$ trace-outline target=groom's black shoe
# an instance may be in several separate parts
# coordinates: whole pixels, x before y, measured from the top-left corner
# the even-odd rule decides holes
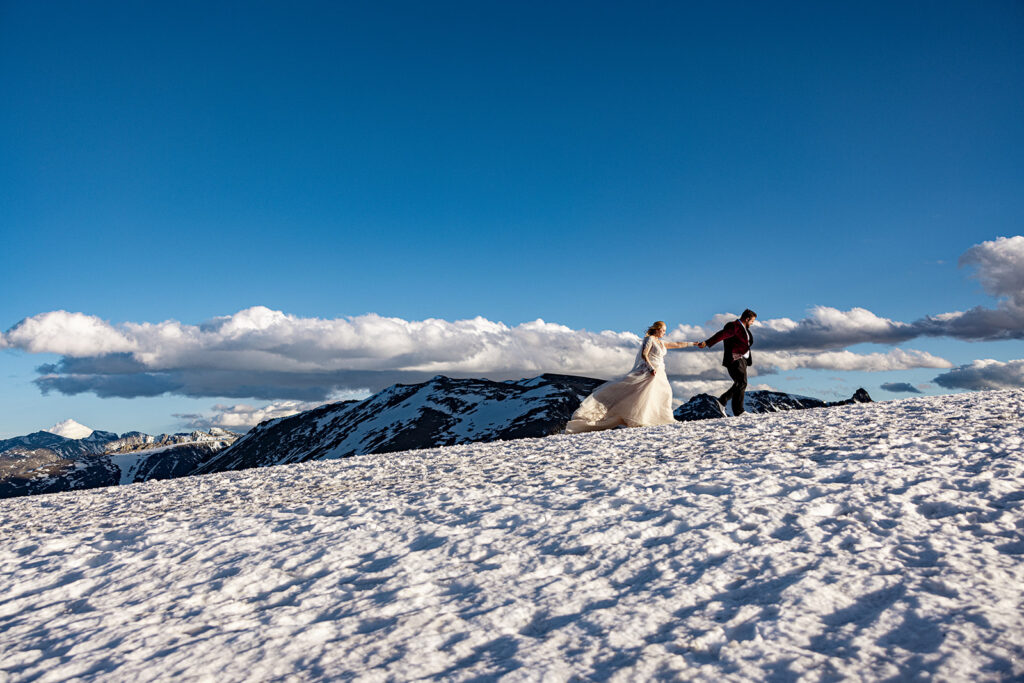
[[[728,417],[726,410],[726,403],[719,398],[715,398],[715,402],[720,412],[723,417]]]

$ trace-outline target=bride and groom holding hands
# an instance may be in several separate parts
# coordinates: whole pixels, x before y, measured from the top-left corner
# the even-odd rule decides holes
[[[731,400],[734,416],[744,413],[743,401],[747,383],[747,368],[753,364],[750,350],[753,343],[753,336],[749,329],[757,315],[748,309],[741,314],[740,318],[727,324],[718,332],[707,340],[698,342],[663,342],[667,329],[664,321],[657,321],[648,329],[637,355],[632,370],[623,377],[601,385],[581,403],[566,426],[566,433],[577,433],[607,429],[622,426],[633,427],[663,425],[675,422],[672,410],[672,390],[668,380],[664,362],[667,350],[688,347],[711,348],[720,341],[724,342],[723,364],[733,382],[732,386],[717,399],[724,416],[726,404]]]

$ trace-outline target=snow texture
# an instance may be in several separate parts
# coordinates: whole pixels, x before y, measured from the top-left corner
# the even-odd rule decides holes
[[[0,501],[0,681],[131,680],[582,680],[1002,680],[1024,676],[1024,391],[1014,390],[766,414],[657,427],[479,444],[306,463]]]

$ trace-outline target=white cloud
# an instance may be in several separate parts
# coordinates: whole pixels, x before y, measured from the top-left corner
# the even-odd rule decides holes
[[[1004,362],[990,359],[974,360],[971,364],[961,366],[936,377],[932,380],[944,388],[955,389],[981,390],[988,389],[1007,389],[1024,387],[1024,359],[1015,360]]]
[[[169,392],[192,396],[223,396],[316,401],[337,390],[357,388],[377,389],[399,381],[418,382],[437,374],[513,379],[548,372],[604,376],[618,375],[631,365],[640,337],[628,332],[588,332],[538,320],[512,327],[480,317],[457,321],[433,319],[410,321],[371,314],[343,319],[301,318],[263,307],[254,307],[195,326],[177,322],[108,324],[93,316],[63,312],[45,313],[23,320],[2,336],[6,344],[33,353],[56,353],[64,356],[59,362],[41,367],[40,388],[71,394],[90,391],[102,396],[151,396]]]
[[[322,402],[281,401],[261,406],[255,406],[246,404],[226,405],[214,405],[211,413],[174,414],[173,416],[182,420],[182,424],[192,429],[207,430],[214,426],[237,432],[244,432],[263,421],[285,417],[313,409],[326,404]]]
[[[85,357],[111,353],[136,351],[136,346],[131,339],[98,317],[60,310],[40,314],[23,320],[2,336],[7,347],[23,349],[32,353],[51,353],[72,357]]]
[[[336,392],[325,401],[300,401],[292,400],[278,401],[260,406],[245,404],[236,404],[232,405],[218,404],[212,406],[212,415],[196,416],[190,417],[201,417],[202,423],[211,426],[215,426],[236,431],[244,431],[264,421],[286,417],[337,402],[362,400],[370,396],[371,392],[365,389]]]
[[[962,255],[959,262],[961,266],[973,266],[977,268],[976,277],[987,292],[997,297],[1006,297],[1015,308],[1024,309],[1024,236],[1002,237],[973,246]]]
[[[950,368],[953,364],[944,359],[923,351],[896,348],[884,353],[857,354],[847,350],[809,353],[778,351],[765,353],[760,355],[762,365],[768,366],[772,372],[786,371],[798,369],[823,369],[848,371],[876,372],[922,368]]]
[[[809,350],[819,350],[840,348],[861,343],[879,343],[890,344],[903,342],[917,336],[911,325],[881,317],[864,308],[854,308],[846,311],[824,306],[817,306],[812,308],[804,319],[796,321],[786,318],[765,320],[754,327],[758,347],[766,349]]]
[[[315,402],[285,401],[262,406],[253,406],[245,404],[227,405],[217,405],[213,407],[214,415],[209,418],[210,424],[232,430],[242,429],[246,430],[266,420],[275,419],[285,417],[316,408],[324,404]]]
[[[866,309],[857,307],[846,311],[826,306],[815,306],[810,309],[806,317],[798,321],[788,318],[772,318],[758,319],[752,328],[755,338],[755,348],[762,350],[773,350],[777,349],[810,351],[842,348],[861,343],[895,344],[920,336],[914,325],[881,317]],[[705,326],[678,326],[675,337],[701,341],[710,337],[727,323],[737,319],[738,315],[730,314],[715,315]]]
[[[754,364],[750,371],[752,375],[770,375],[788,371],[804,369],[874,372],[927,368],[950,368],[953,364],[945,359],[923,351],[896,348],[888,351],[862,354],[846,350],[836,351],[772,351],[758,352],[755,345],[754,354]],[[725,371],[721,364],[722,359],[721,346],[705,351],[677,353],[669,352],[667,367],[670,375],[684,381],[713,381],[724,375]]]

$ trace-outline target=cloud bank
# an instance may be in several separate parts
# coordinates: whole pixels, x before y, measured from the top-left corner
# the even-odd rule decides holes
[[[358,389],[374,391],[397,382],[420,382],[436,375],[487,377],[500,381],[551,372],[610,378],[623,373],[632,365],[640,338],[632,332],[591,332],[537,320],[512,327],[482,318],[450,322],[436,319],[413,321],[369,315],[340,319],[301,318],[263,307],[254,307],[195,326],[173,321],[113,325],[94,316],[63,311],[48,312],[22,321],[3,336],[10,346],[34,353],[62,354],[58,362],[41,366],[36,383],[43,391],[70,394],[91,392],[103,397],[155,396],[168,393],[196,397],[218,396],[318,402],[339,391]],[[803,368],[874,371],[924,367],[945,368],[952,364],[925,352],[894,349],[886,353],[859,354],[844,350],[812,351],[768,351],[758,354],[756,368],[760,374]],[[721,380],[720,350],[671,352],[667,367],[674,380]],[[672,332],[677,339],[684,331],[692,339],[710,335],[711,329],[691,328]]]
[[[632,364],[640,338],[632,332],[578,330],[541,320],[510,326],[483,318],[453,321],[434,319],[411,321],[372,314],[338,319],[303,318],[258,306],[196,325],[176,321],[111,323],[81,312],[51,311],[26,318],[0,336],[0,348],[59,355],[59,361],[41,366],[36,383],[42,391],[69,394],[91,392],[102,397],[134,397],[166,394],[280,401],[321,402],[342,391],[375,391],[392,384],[424,381],[435,375],[515,379],[550,372],[608,378],[623,374]],[[761,375],[803,369],[851,371],[887,371],[917,368],[953,368],[949,361],[920,350],[893,348],[885,352],[855,353],[845,347],[865,343],[896,345],[919,337],[944,336],[971,340],[1024,338],[1024,237],[1018,236],[977,244],[964,253],[960,265],[971,268],[986,292],[998,298],[997,307],[931,315],[909,323],[887,319],[861,307],[845,311],[824,306],[814,307],[801,321],[784,318],[760,320],[755,329],[755,373]],[[720,347],[707,352],[691,349],[670,352],[667,367],[673,381],[685,383],[723,381]],[[703,340],[736,316],[723,313],[702,326],[680,325],[668,336],[673,339]]]
[[[177,322],[111,324],[86,314],[60,311],[46,313],[22,321],[3,336],[8,345],[34,353],[62,354],[60,361],[42,366],[36,382],[42,390],[74,394],[90,391],[100,396],[152,396],[169,393],[195,397],[216,396],[309,401],[322,400],[339,391],[364,389],[374,391],[397,382],[419,382],[438,374],[512,379],[548,372],[612,375],[631,364],[639,338],[633,333],[579,331],[538,320],[511,327],[481,318],[451,322],[442,320],[409,321],[370,314],[342,319],[301,318],[263,307],[254,307],[198,325]]]
[[[959,366],[948,372],[938,376],[933,380],[941,386],[950,389],[984,390],[989,389],[1010,389],[1024,387],[1024,359],[1002,362],[990,359],[974,360],[971,364]]]

